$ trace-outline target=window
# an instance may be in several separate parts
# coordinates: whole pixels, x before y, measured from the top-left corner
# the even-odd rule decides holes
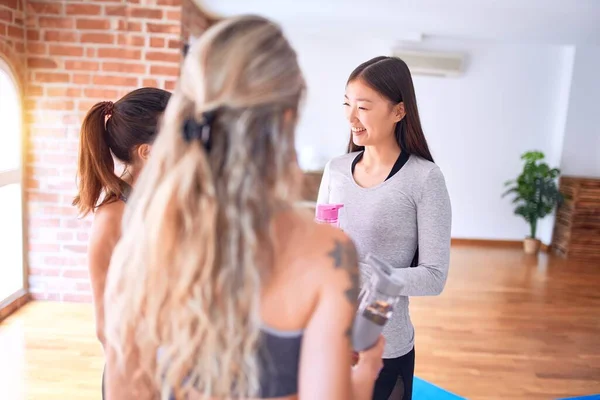
[[[25,288],[23,245],[23,226],[21,165],[22,143],[22,128],[21,95],[11,70],[6,63],[0,60],[0,122],[3,126],[0,130],[0,307],[22,295]]]

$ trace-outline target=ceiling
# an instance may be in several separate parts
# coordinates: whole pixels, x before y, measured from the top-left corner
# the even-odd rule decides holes
[[[395,0],[195,0],[209,11],[225,16],[247,13],[254,13],[269,17],[286,25],[304,26],[313,30],[334,31],[347,35],[373,34],[398,37],[433,36],[551,43],[556,44],[600,45],[600,0]]]

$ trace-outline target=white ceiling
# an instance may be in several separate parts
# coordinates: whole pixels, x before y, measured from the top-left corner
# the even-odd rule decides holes
[[[269,17],[284,24],[301,25],[313,30],[336,31],[345,35],[360,35],[364,32],[372,35],[375,31],[380,35],[395,35],[397,39],[416,34],[438,36],[515,41],[540,42],[556,44],[600,45],[600,0],[394,0],[196,0],[210,11],[225,16],[247,13],[255,13]]]

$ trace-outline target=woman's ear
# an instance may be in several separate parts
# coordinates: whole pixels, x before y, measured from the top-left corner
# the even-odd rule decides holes
[[[402,120],[406,115],[404,104],[405,103],[401,102],[394,106],[394,114],[396,122],[398,122]]]
[[[137,147],[137,153],[139,157],[143,162],[147,162],[151,152],[151,145],[147,144],[143,144]]]

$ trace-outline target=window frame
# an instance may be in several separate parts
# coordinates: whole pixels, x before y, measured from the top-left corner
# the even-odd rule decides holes
[[[20,157],[19,163],[16,169],[4,170],[0,171],[0,188],[12,184],[19,184],[21,191],[21,208],[22,252],[22,283],[21,288],[4,299],[0,298],[0,321],[16,310],[27,302],[29,298],[28,267],[28,255],[26,250],[28,242],[28,233],[26,220],[27,210],[24,172],[25,156],[25,139],[24,118],[23,87],[17,78],[15,70],[9,62],[0,53],[0,71],[8,76],[14,86],[16,92],[20,117],[19,125]]]

